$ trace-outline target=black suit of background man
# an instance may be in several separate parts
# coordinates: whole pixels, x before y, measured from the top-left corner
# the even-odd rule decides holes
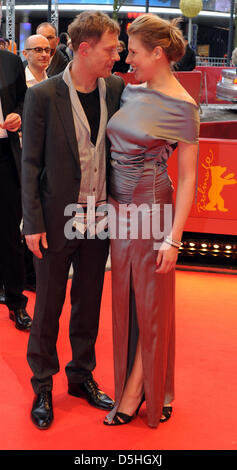
[[[22,216],[20,180],[21,164],[21,155],[20,142],[18,133],[21,123],[21,117],[26,89],[25,74],[21,59],[9,51],[0,50],[0,94],[3,117],[3,122],[1,122],[7,131],[6,137],[0,139],[0,192],[1,214],[0,249],[1,281],[3,282],[5,290],[5,302],[10,312],[10,318],[15,321],[17,329],[29,329],[31,325],[31,320],[25,310],[27,302],[27,297],[23,295],[24,277],[24,258],[21,237],[20,225]],[[18,125],[9,123],[9,119],[15,119]]]
[[[180,61],[175,64],[174,65],[174,69],[177,71],[191,71],[195,69],[196,65],[196,56],[195,52],[190,46],[188,42],[188,40],[186,36],[184,36],[185,46],[185,51],[184,55],[180,60]]]

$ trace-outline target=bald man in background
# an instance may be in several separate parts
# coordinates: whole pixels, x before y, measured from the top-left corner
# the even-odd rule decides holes
[[[25,71],[27,87],[32,86],[48,78],[46,71],[50,61],[51,48],[50,47],[49,42],[44,36],[36,34],[31,36],[26,39],[25,43],[25,47],[23,51],[23,55],[25,56],[28,65],[26,66]]]

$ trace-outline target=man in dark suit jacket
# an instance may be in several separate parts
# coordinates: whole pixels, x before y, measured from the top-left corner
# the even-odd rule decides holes
[[[42,35],[48,39],[51,49],[51,61],[46,71],[48,77],[51,77],[62,72],[66,67],[69,61],[65,54],[62,53],[57,47],[59,40],[55,26],[53,24],[46,22],[39,24],[35,32]]]
[[[192,71],[196,66],[196,56],[195,52],[190,46],[188,42],[188,38],[185,36],[184,35],[185,45],[186,47],[184,56],[182,57],[180,61],[174,64],[174,69],[177,71]]]
[[[26,89],[25,74],[21,59],[11,52],[0,50],[0,57],[0,172],[0,190],[1,212],[0,251],[1,281],[3,282],[5,290],[5,303],[9,310],[9,316],[15,323],[16,328],[29,331],[32,321],[25,309],[27,302],[27,297],[23,295],[24,275],[24,261],[23,248],[21,240],[20,224],[22,216],[20,182],[21,152],[18,131],[21,126],[21,117]]]
[[[68,392],[72,395],[86,398],[90,404],[98,408],[109,409],[113,408],[113,400],[100,390],[91,373],[95,367],[95,342],[97,337],[100,307],[106,261],[108,254],[108,238],[91,235],[84,219],[72,218],[71,203],[75,207],[78,203],[89,217],[88,197],[94,198],[96,209],[106,202],[106,168],[108,164],[105,135],[107,121],[119,107],[120,97],[124,86],[122,78],[110,75],[115,60],[119,59],[117,49],[118,25],[105,14],[98,12],[83,12],[68,26],[74,52],[74,60],[63,73],[29,89],[26,95],[23,122],[23,209],[24,231],[28,245],[35,255],[36,276],[37,280],[35,313],[28,348],[28,361],[33,372],[32,384],[35,394],[31,415],[33,422],[38,428],[45,429],[49,427],[53,419],[52,396],[52,377],[59,369],[56,347],[60,316],[63,306],[70,265],[73,265],[71,300],[70,338],[72,350],[72,359],[66,367],[68,382]],[[67,231],[71,218],[74,225]]]

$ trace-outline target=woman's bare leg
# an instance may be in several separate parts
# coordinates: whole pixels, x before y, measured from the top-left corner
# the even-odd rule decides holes
[[[143,383],[143,372],[141,351],[141,347],[140,338],[138,338],[136,352],[133,367],[125,386],[122,398],[117,411],[124,413],[130,416],[134,414],[142,398],[144,392]],[[164,406],[170,406],[168,403]],[[161,418],[164,418],[163,414]]]
[[[129,415],[133,415],[137,408],[141,400],[143,393],[143,371],[142,364],[141,349],[140,338],[138,338],[137,346],[136,351],[134,362],[132,370],[126,383],[122,398],[118,408],[118,411]]]

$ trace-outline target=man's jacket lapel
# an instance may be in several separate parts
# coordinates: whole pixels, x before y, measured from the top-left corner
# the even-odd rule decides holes
[[[73,117],[71,103],[67,85],[66,85],[62,79],[58,83],[57,87],[56,100],[56,106],[60,117],[70,146],[72,151],[73,155],[79,165],[79,159],[77,142]]]

